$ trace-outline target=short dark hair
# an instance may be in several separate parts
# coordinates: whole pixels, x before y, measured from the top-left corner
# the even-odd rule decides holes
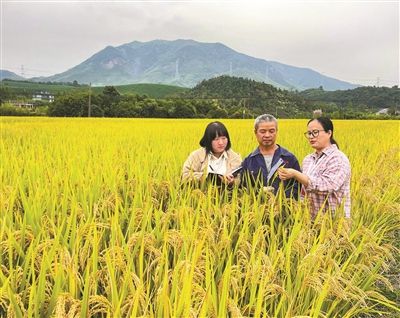
[[[330,118],[326,117],[318,117],[316,118],[310,119],[307,124],[307,125],[311,122],[315,120],[319,122],[323,128],[325,132],[328,132],[330,129],[331,133],[330,140],[331,144],[335,144],[339,149],[339,146],[333,137],[334,127],[333,128],[333,123]]]
[[[225,150],[229,150],[231,146],[231,143],[228,131],[226,127],[222,123],[218,121],[214,121],[214,122],[209,123],[206,128],[203,136],[201,140],[200,141],[200,146],[205,147],[207,152],[211,152],[212,150],[212,142],[215,138],[223,136],[225,136],[228,140],[227,146]]]

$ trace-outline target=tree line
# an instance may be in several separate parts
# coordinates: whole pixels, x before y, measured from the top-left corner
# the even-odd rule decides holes
[[[270,113],[282,118],[310,118],[314,109],[321,109],[324,114],[334,118],[374,118],[376,111],[380,108],[391,108],[392,114],[399,110],[400,92],[398,86],[391,88],[362,87],[351,90],[330,92],[324,91],[322,87],[301,92],[291,92],[277,88],[271,85],[248,79],[224,76],[202,81],[192,89],[182,93],[176,93],[164,98],[152,98],[146,95],[134,94],[121,94],[115,86],[106,86],[101,93],[93,93],[88,89],[84,91],[67,91],[57,94],[54,102],[42,106],[41,111],[43,115],[63,117],[88,117],[90,107],[90,116],[99,117],[144,117],[167,118],[252,118],[262,113]],[[0,110],[0,115],[9,115],[12,110],[9,106],[6,114],[4,106]],[[0,88],[0,102],[5,99]],[[24,114],[20,109],[17,115]]]

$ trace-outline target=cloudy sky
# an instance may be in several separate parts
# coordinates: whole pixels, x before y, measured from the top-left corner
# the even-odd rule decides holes
[[[277,1],[140,1],[92,1],[32,0],[28,1],[1,0],[1,45],[0,68],[9,70],[26,77],[53,75],[64,71],[82,62],[108,45],[117,46],[134,41],[191,39],[202,42],[220,42],[239,52],[255,57],[301,67],[307,67],[326,75],[342,80],[365,85],[393,86],[399,84],[399,0],[385,1],[358,0],[336,1],[331,0],[319,1],[304,0],[300,1],[281,0]]]

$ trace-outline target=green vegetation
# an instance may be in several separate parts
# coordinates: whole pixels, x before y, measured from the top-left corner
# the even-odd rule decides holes
[[[400,98],[400,91],[397,85],[391,88],[387,87],[361,87],[349,90],[326,91],[321,87],[317,89],[309,89],[301,92],[298,94],[307,100],[319,102],[334,103],[340,106],[347,107],[353,107],[359,110],[378,110],[382,108],[389,108],[399,104]]]
[[[56,83],[46,82],[48,83],[41,82],[23,81],[11,80],[7,79],[2,81],[1,82],[1,88],[6,89],[14,96],[22,96],[31,97],[31,95],[37,92],[43,91],[47,91],[54,95],[67,92],[74,91],[80,91],[87,90],[88,85],[81,85],[77,83]]]
[[[175,95],[190,90],[187,88],[169,85],[159,84],[148,84],[142,83],[144,84],[140,84],[120,85],[114,87],[122,94],[132,94],[145,95],[151,98],[164,98],[169,96],[173,96]],[[95,87],[92,89],[96,92],[101,93],[105,87]]]
[[[307,109],[303,99],[285,90],[278,89],[271,85],[244,78],[225,76],[226,75],[203,81],[191,90],[181,95],[184,98],[210,100],[218,102],[220,108],[226,110],[230,117],[238,118],[247,113],[247,117],[253,117],[257,114],[268,112],[285,118],[290,117],[295,118],[304,116],[306,111],[308,113],[313,109]]]
[[[46,91],[52,94],[57,95],[67,93],[84,92],[88,92],[89,86],[85,84],[80,84],[75,81],[66,83],[54,82],[56,83],[48,82],[45,83],[41,82],[23,81],[9,80],[5,80],[1,81],[1,90],[7,90],[11,96],[23,96],[30,98],[35,92]],[[163,98],[167,96],[172,95],[186,91],[189,89],[176,86],[157,84],[147,84],[135,84],[115,86],[121,94],[131,94],[146,95],[152,98]],[[92,91],[96,93],[101,93],[104,88],[105,87],[100,86],[96,87],[91,87]]]
[[[361,87],[350,90],[336,91],[326,91],[321,87],[317,89],[311,89],[300,92],[299,95],[315,108],[319,108],[325,113],[331,114],[331,117],[338,118],[367,118],[371,117],[379,110],[385,108],[389,109],[387,117],[392,116],[400,115],[400,90],[397,85],[391,88],[387,87]]]
[[[0,106],[0,116],[42,116],[46,115],[46,109],[38,108],[37,108],[33,111],[28,109],[17,107],[9,103],[5,103]]]
[[[277,89],[270,85],[247,79],[222,76],[201,83],[191,90],[184,90],[180,93],[176,93],[167,98],[159,99],[150,98],[144,95],[121,94],[120,87],[106,86],[99,94],[99,90],[94,90],[91,99],[94,110],[91,116],[118,117],[148,117],[171,118],[251,118],[260,113],[272,113],[280,117],[308,117],[312,109],[306,109],[304,102],[301,98],[284,90]],[[49,116],[88,116],[88,92],[79,94],[63,94],[49,107]]]
[[[271,85],[244,78],[222,76],[205,80],[192,89],[158,84],[137,84],[117,86],[91,87],[75,83],[38,83],[4,80],[0,89],[0,102],[3,103],[14,98],[26,100],[30,98],[35,91],[47,91],[55,95],[55,102],[48,105],[48,116],[88,116],[89,96],[91,96],[92,116],[117,117],[197,118],[252,118],[262,113],[270,113],[282,118],[308,118],[312,116],[314,110],[321,109],[324,114],[334,118],[344,119],[355,118],[362,119],[387,118],[396,118],[400,112],[400,89],[396,86],[391,88],[383,87],[364,87],[343,91],[324,91],[322,87],[301,92],[291,92],[276,88]],[[375,115],[380,108],[388,108],[388,115]],[[107,96],[111,93],[114,97]]]

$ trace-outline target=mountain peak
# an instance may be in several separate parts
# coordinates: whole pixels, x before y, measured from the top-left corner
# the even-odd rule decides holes
[[[277,62],[273,62],[253,57],[237,52],[220,42],[212,43],[199,42],[191,39],[184,39],[168,40],[156,39],[148,42],[133,41],[116,47],[108,46],[98,52],[82,63],[67,71],[50,77],[46,80],[55,81],[72,81],[76,80],[80,83],[91,83],[95,85],[117,85],[137,83],[158,83],[192,87],[203,80],[222,75],[227,75],[252,79],[258,81],[268,83],[281,88],[302,90],[322,86],[327,90],[347,89],[357,87],[355,85],[327,77],[312,70],[287,65]]]
[[[0,69],[0,81],[4,79],[17,80],[25,80],[25,78],[16,74],[16,73],[6,70],[4,70]]]

